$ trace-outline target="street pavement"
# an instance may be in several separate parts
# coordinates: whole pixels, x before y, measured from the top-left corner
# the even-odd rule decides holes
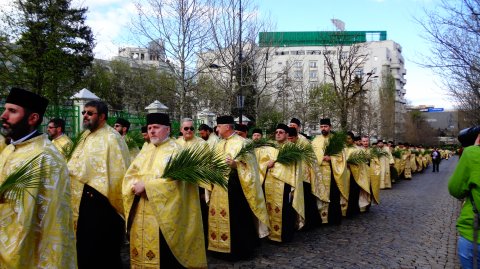
[[[461,207],[461,203],[449,195],[447,187],[449,178],[456,166],[458,158],[454,157],[440,162],[440,173],[432,173],[431,165],[422,173],[415,173],[412,180],[401,180],[393,185],[392,189],[381,190],[381,196],[380,205],[373,205],[368,213],[364,213],[353,219],[343,219],[341,226],[323,226],[310,231],[296,233],[293,242],[285,244],[275,244],[264,241],[253,259],[234,263],[208,257],[209,268],[371,268],[460,268],[458,258],[456,254],[456,241],[457,235],[455,225],[458,214]]]

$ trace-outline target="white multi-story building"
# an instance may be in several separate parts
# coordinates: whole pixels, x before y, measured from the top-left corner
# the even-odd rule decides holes
[[[354,43],[359,49],[356,54],[363,56],[354,59],[362,62],[355,68],[353,76],[357,76],[362,79],[365,87],[369,87],[370,91],[369,98],[373,98],[378,104],[379,90],[383,79],[386,74],[391,74],[395,80],[396,95],[395,100],[395,138],[400,138],[403,127],[406,100],[404,96],[406,92],[404,87],[406,83],[404,76],[406,72],[401,47],[398,43],[386,39],[386,31],[337,31],[333,32],[264,32],[259,35],[259,46],[269,53],[268,62],[265,66],[265,76],[259,76],[259,84],[266,84],[265,81],[272,81],[277,77],[277,81],[269,86],[271,91],[279,91],[287,80],[291,88],[305,90],[311,89],[323,83],[332,82],[328,67],[326,57],[336,58],[343,57],[347,58]],[[331,56],[337,53],[342,55]],[[295,93],[291,96],[295,99]]]
[[[121,60],[129,63],[131,67],[139,68],[146,67],[150,67],[164,69],[168,69],[166,62],[166,54],[163,41],[159,40],[160,41],[150,41],[147,48],[141,47],[121,47],[118,51],[118,55],[113,59],[117,60]]]

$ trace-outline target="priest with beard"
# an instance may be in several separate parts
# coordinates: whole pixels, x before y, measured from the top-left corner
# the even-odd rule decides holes
[[[102,101],[95,100],[86,103],[82,112],[85,131],[78,145],[74,150],[68,163],[68,167],[72,184],[72,202],[76,232],[78,259],[78,268],[121,268],[123,263],[120,254],[125,241],[125,228],[124,211],[122,197],[122,180],[130,163],[128,147],[120,134],[107,124],[108,114],[108,106]]]
[[[331,132],[331,124],[330,119],[326,118],[320,120],[320,125],[321,135],[317,135],[312,142],[312,146],[314,150],[319,165],[319,169],[317,173],[317,180],[324,183],[329,190],[329,203],[321,202],[319,208],[323,223],[327,223],[340,226],[342,218],[341,198],[342,194],[341,189],[344,190],[345,185],[343,180],[344,174],[344,170],[346,166],[346,160],[343,152],[334,156],[325,155],[325,147],[332,135]],[[348,194],[346,198],[348,199]]]
[[[162,113],[152,113],[147,115],[147,123],[150,142],[131,164],[125,176],[123,183],[123,197],[125,212],[128,218],[127,226],[130,242],[131,268],[207,268],[207,263],[198,190],[198,186],[184,181],[162,178],[167,164],[172,157],[183,148],[170,137],[170,124],[169,115]]]
[[[258,227],[268,227],[269,221],[265,201],[258,174],[258,167],[253,153],[248,153],[236,159],[237,155],[248,141],[236,134],[234,128],[234,120],[232,116],[222,116],[217,118],[218,133],[222,139],[216,144],[216,150],[230,167],[230,172],[226,178],[228,185],[227,191],[222,186],[214,185],[210,199],[208,226],[208,248],[212,253],[216,257],[233,261],[250,258],[253,254],[255,248],[258,244],[258,237],[264,237],[268,235],[268,230]]]
[[[6,99],[5,109],[1,116],[2,124],[2,133],[11,138],[11,142],[2,152],[0,156],[0,185],[4,183],[7,177],[28,161],[36,156],[40,156],[37,163],[31,163],[28,172],[34,169],[41,172],[39,185],[28,189],[29,194],[24,194],[22,201],[13,200],[7,191],[0,199],[0,268],[20,268],[25,269],[48,268],[76,268],[77,264],[70,191],[70,183],[66,161],[45,134],[41,134],[37,129],[41,123],[48,104],[48,100],[34,93],[18,88],[13,88]]]

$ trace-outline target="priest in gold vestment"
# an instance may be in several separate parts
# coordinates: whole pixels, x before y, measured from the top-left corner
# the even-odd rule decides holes
[[[77,264],[70,191],[70,181],[66,164],[64,159],[47,137],[36,130],[42,121],[43,115],[48,104],[48,100],[30,92],[17,88],[13,88],[6,100],[5,109],[1,117],[2,121],[2,132],[13,140],[0,154],[0,186],[8,176],[36,156],[40,155],[39,162],[31,165],[30,169],[42,169],[39,186],[27,189],[30,194],[25,193],[21,201],[10,200],[8,196],[0,197],[0,268],[5,269],[19,268],[24,269],[51,268],[76,268]]]
[[[370,203],[370,191],[369,172],[368,167],[366,163],[347,163],[347,169],[346,171],[350,180],[350,188],[349,195],[347,212],[346,217],[353,217],[364,210]],[[362,150],[362,148],[355,145],[353,139],[354,141],[354,134],[351,132],[347,132],[347,141],[346,156],[347,162],[352,155],[359,154]]]
[[[95,100],[86,103],[82,114],[84,115],[83,124],[86,129],[79,144],[74,150],[68,164],[72,188],[72,202],[76,232],[78,260],[79,268],[121,268],[122,262],[120,252],[126,240],[124,213],[122,194],[122,180],[130,163],[128,147],[120,134],[107,124],[108,108],[104,102]]]
[[[214,185],[210,198],[208,226],[208,249],[213,252],[212,254],[222,259],[235,260],[244,259],[252,256],[254,249],[258,244],[258,236],[263,237],[269,234],[258,234],[258,227],[269,226],[269,220],[264,197],[258,175],[258,169],[254,155],[252,153],[248,153],[235,159],[247,140],[235,134],[234,127],[234,120],[232,116],[222,116],[217,118],[218,132],[222,139],[217,143],[216,150],[226,161],[231,170],[227,178],[228,186],[228,191],[220,186]]]
[[[64,134],[65,126],[65,121],[62,119],[58,118],[54,118],[49,121],[49,122],[47,126],[47,132],[49,137],[54,145],[58,150],[58,151],[64,155],[67,148],[68,147],[72,145],[72,142],[70,138]]]
[[[390,166],[394,166],[394,160],[392,155],[388,147],[385,147],[385,141],[381,140],[377,141],[377,146],[381,151],[386,152],[386,156],[382,156],[379,158],[380,168],[380,189],[391,189],[392,187],[392,182],[390,170]]]
[[[346,215],[347,202],[348,202],[349,179],[345,175],[346,160],[343,152],[335,156],[331,156],[325,155],[325,148],[331,135],[331,124],[330,119],[326,118],[327,119],[321,119],[320,124],[321,135],[317,135],[312,142],[312,146],[316,155],[318,164],[318,170],[316,180],[320,180],[329,190],[329,203],[322,203],[319,209],[321,212],[322,222],[337,225],[341,225],[342,215],[344,211]],[[314,187],[312,182],[313,193],[318,197]],[[345,206],[341,207],[341,202]]]
[[[301,163],[287,165],[275,162],[280,151],[272,147],[266,147],[258,160],[261,174],[265,175],[265,179],[263,183],[266,202],[271,228],[269,239],[273,241],[282,242],[288,242],[292,241],[295,230],[297,227],[297,220],[303,225],[305,215],[303,185],[303,180],[301,176]],[[275,133],[275,139],[278,147],[282,147],[287,143],[292,143],[287,140],[289,128],[286,124],[278,124]]]
[[[170,123],[168,115],[161,113],[152,113],[147,115],[148,129],[151,143],[147,145],[133,162],[126,173],[123,183],[124,208],[129,221],[127,228],[129,229],[131,268],[206,268],[207,266],[202,220],[200,209],[198,186],[184,182],[161,177],[168,162],[182,147],[169,137],[170,129]]]

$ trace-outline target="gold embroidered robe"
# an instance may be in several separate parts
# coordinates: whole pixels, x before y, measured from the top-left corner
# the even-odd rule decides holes
[[[181,148],[173,139],[169,139],[159,145],[148,144],[145,148],[132,163],[125,176],[122,190],[126,217],[129,215],[134,197],[131,187],[136,181],[144,181],[146,196],[141,196],[130,231],[130,242],[131,268],[160,268],[160,253],[165,250],[160,249],[160,230],[173,254],[181,265],[188,268],[206,268],[207,264],[201,212],[199,199],[198,186],[182,181],[171,180],[161,177],[168,162]]]
[[[118,214],[124,218],[124,213],[122,195],[122,181],[126,171],[130,163],[128,148],[123,138],[111,127],[106,124],[92,133],[88,130],[84,132],[82,140],[73,153],[68,165],[71,180],[72,190],[72,203],[75,228],[78,218],[79,210],[84,184],[87,184],[99,192],[109,200],[110,204],[114,207]]]
[[[214,251],[225,253],[231,253],[230,219],[228,191],[214,184],[210,198],[208,226],[208,249]],[[250,208],[260,223],[269,227],[269,217],[267,211],[264,195],[259,179],[258,166],[255,158],[253,154],[249,154],[237,161],[237,171],[241,187]],[[216,150],[224,159],[227,157],[234,158],[245,144],[247,140],[235,134],[225,139],[221,139],[216,146]],[[226,175],[226,181],[230,178]]]
[[[70,181],[66,164],[64,158],[50,141],[46,135],[40,135],[16,145],[8,145],[0,155],[0,185],[5,181],[6,177],[27,161],[42,152],[41,165],[45,171],[45,175],[41,180],[41,185],[37,188],[28,190],[33,196],[25,194],[23,200],[16,203],[7,200],[0,203],[0,268],[5,269],[17,268],[26,269],[49,268],[76,268],[77,264],[70,191]]]
[[[360,188],[359,199],[358,203],[361,211],[365,211],[366,206],[368,206],[371,202],[370,185],[369,168],[367,164],[365,163],[356,164],[352,164],[348,163],[347,168],[348,178],[350,178],[350,174],[353,175],[354,181],[358,184]],[[353,154],[357,152],[362,151],[362,149],[358,147],[353,146],[346,148],[346,160]]]
[[[341,195],[340,199],[342,214],[346,214],[346,210],[348,203],[349,181],[345,172],[346,164],[345,151],[342,151],[339,155],[331,156],[331,162],[323,161],[325,146],[329,138],[322,135],[317,135],[312,142],[312,146],[318,162],[312,166],[315,172],[315,177],[313,177],[312,188],[312,193],[318,198],[317,205],[321,214],[322,222],[327,224],[328,220],[328,206],[330,194],[331,177],[331,173],[333,169],[334,179],[340,191]]]
[[[220,140],[218,136],[215,135],[215,133],[211,133],[209,136],[209,137],[206,141],[210,148],[213,149],[214,149],[219,140]]]
[[[258,159],[260,173],[265,179],[265,196],[266,204],[269,216],[270,224],[272,228],[269,237],[273,241],[281,242],[282,236],[283,199],[285,184],[290,185],[293,196],[292,206],[300,218],[300,227],[305,220],[305,212],[303,186],[303,180],[301,177],[302,172],[301,168],[301,164],[285,165],[279,163],[275,163],[274,167],[267,170],[267,165],[269,161],[276,161],[279,151],[279,150],[272,147],[263,147],[263,153]]]
[[[405,149],[403,155],[402,154],[402,159],[405,163],[404,176],[405,179],[411,179],[412,177],[412,169],[411,158],[412,154],[410,150],[409,149]]]
[[[380,189],[380,182],[381,166],[379,158],[375,157],[370,160],[370,176],[371,192],[373,200],[376,204],[380,204],[379,203],[380,195],[379,197]]]
[[[388,149],[388,148],[383,147],[385,148],[380,148],[378,149],[388,153],[388,156],[382,156],[379,158],[380,168],[380,189],[391,188],[392,186],[391,176],[390,171],[390,164],[394,164],[394,160],[393,157]]]
[[[0,134],[0,154],[7,145],[6,144],[6,140],[4,136]]]
[[[62,135],[52,140],[53,145],[57,148],[59,152],[63,155],[65,154],[65,150],[68,146],[72,145],[72,142],[70,138],[64,134],[62,134]]]

